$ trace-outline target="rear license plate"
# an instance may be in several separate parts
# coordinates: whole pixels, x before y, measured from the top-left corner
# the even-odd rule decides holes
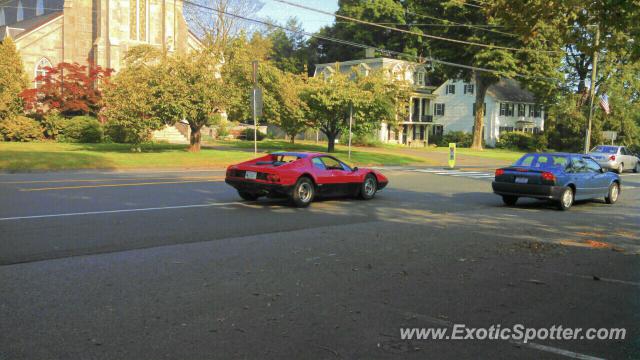
[[[526,184],[528,183],[528,178],[524,177],[516,177],[515,179],[515,183]]]
[[[245,175],[245,179],[250,179],[255,180],[257,177],[257,172],[251,171],[246,171]]]

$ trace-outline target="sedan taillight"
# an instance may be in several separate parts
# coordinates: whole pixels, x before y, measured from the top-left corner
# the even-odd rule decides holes
[[[616,156],[615,155],[611,155],[609,158],[610,161],[615,161],[616,160]]]
[[[555,182],[556,178],[554,174],[550,172],[543,172],[541,175],[542,180],[551,182]]]

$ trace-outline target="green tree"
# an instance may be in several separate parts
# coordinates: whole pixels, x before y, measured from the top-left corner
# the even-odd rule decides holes
[[[23,112],[23,104],[20,96],[20,92],[28,86],[28,81],[24,70],[22,61],[13,41],[10,37],[6,37],[0,44],[0,121],[4,120],[10,117],[17,116]]]
[[[356,71],[342,73],[338,64],[336,64],[336,72],[328,78],[318,77],[310,78],[302,94],[302,98],[308,107],[308,125],[323,132],[328,138],[328,152],[333,152],[335,148],[335,140],[340,134],[349,129],[350,116],[353,116],[352,126],[355,133],[366,133],[379,128],[381,121],[389,121],[395,117],[396,100],[389,93],[385,93],[385,85],[393,81],[382,72],[373,73],[366,76],[361,75]]]
[[[306,118],[308,111],[308,107],[301,97],[301,95],[308,80],[305,75],[297,75],[286,72],[277,72],[277,81],[275,91],[275,102],[265,107],[265,115],[282,129],[289,137],[292,144],[295,142],[295,137],[307,127]]]
[[[286,31],[280,28],[268,29],[268,37],[271,42],[272,49],[270,59],[275,67],[283,71],[294,73],[298,74],[304,72],[308,69],[313,67],[315,59],[311,56],[307,42],[304,35],[299,32],[303,30],[302,25],[298,19],[294,17],[287,20],[285,27],[295,31]]]

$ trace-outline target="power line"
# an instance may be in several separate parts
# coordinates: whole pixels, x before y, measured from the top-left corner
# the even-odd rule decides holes
[[[534,52],[555,53],[560,51],[553,51],[533,49],[516,48],[494,45],[480,43],[468,41],[452,39],[444,37],[426,34],[392,27],[350,17],[337,14],[333,14],[329,12],[284,0],[274,0],[274,1],[311,11],[334,16],[340,18],[385,29],[409,34],[433,39],[468,45],[482,47],[492,49],[497,49],[513,51]]]
[[[340,39],[327,36],[310,33],[302,30],[293,29],[280,25],[231,13],[211,7],[194,3],[188,0],[182,0],[186,4],[217,12],[221,14],[238,18],[247,21],[258,23],[263,25],[281,29],[288,32],[295,33],[331,42],[334,42],[363,49],[374,49],[380,53],[385,54],[392,54],[397,56],[401,56],[414,59],[420,61],[426,61],[447,66],[456,67],[476,71],[492,73],[499,75],[506,76],[505,72],[497,70],[466,65],[434,59],[433,57],[424,57],[380,48],[359,43]],[[517,74],[511,74],[516,77],[557,81],[555,78],[532,76]]]
[[[447,24],[452,24],[457,26],[466,27],[472,28],[484,31],[500,34],[514,37],[518,37],[519,35],[502,31],[490,29],[486,28],[486,25],[468,24],[461,23],[428,15],[420,14],[407,10],[406,9],[406,13],[416,16],[430,19],[434,20],[441,21]]]

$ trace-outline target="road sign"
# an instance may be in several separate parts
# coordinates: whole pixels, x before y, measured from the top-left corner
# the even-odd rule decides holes
[[[456,143],[449,143],[449,157],[448,164],[450,168],[454,168],[455,167],[456,159]]]
[[[255,115],[256,117],[260,117],[262,116],[263,106],[263,93],[261,88],[255,87],[251,92],[250,97],[250,101],[252,108],[255,107]],[[255,103],[254,100],[254,95],[255,97]]]

